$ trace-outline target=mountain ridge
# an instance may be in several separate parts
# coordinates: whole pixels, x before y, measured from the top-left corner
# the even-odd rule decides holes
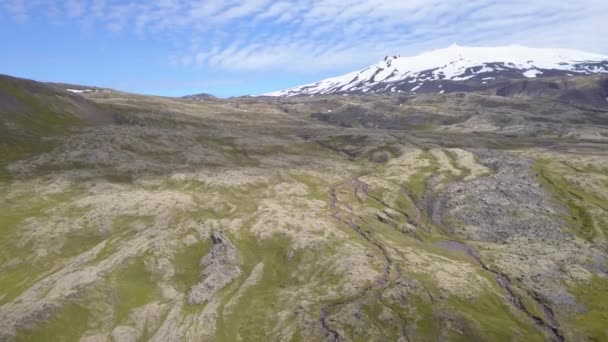
[[[264,96],[286,96],[331,94],[396,92],[401,93],[437,93],[482,90],[497,82],[516,79],[529,79],[560,76],[574,76],[608,74],[608,56],[567,49],[530,48],[519,45],[513,45],[498,47],[463,47],[455,44],[447,48],[430,51],[412,57],[388,56],[382,61],[366,68],[343,75],[326,79],[313,83],[264,94]]]

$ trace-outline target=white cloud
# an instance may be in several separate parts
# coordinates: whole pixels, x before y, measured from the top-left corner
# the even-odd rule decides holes
[[[67,14],[68,17],[73,17],[71,18],[79,17],[83,15],[85,11],[85,5],[86,5],[83,1],[77,0],[66,0],[65,3],[65,10]]]
[[[553,0],[512,0],[508,1],[478,0],[461,1],[453,0],[229,0],[222,1],[206,0],[131,0],[127,2],[119,0],[0,0],[0,10],[21,21],[36,13],[54,8],[57,15],[67,18],[80,18],[111,31],[132,31],[144,37],[164,33],[182,40],[177,51],[168,51],[172,61],[183,66],[241,71],[258,70],[281,70],[295,72],[311,72],[327,70],[342,71],[372,63],[387,54],[407,54],[430,48],[444,47],[452,43],[479,45],[492,45],[518,43],[534,46],[547,46],[577,48],[608,54],[608,37],[605,33],[605,22],[608,17],[608,1],[602,0],[557,1]]]
[[[24,0],[5,0],[0,3],[0,8],[6,11],[10,15],[18,22],[25,22],[28,18],[28,11],[27,2]]]

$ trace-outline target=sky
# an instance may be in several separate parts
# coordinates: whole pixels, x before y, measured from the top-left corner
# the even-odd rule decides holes
[[[534,47],[571,48],[608,55],[608,1],[604,0],[408,0],[135,0],[0,0],[0,73],[39,80],[108,87],[137,93],[176,96],[205,92],[223,97],[262,93],[308,83],[360,69],[377,62],[387,55],[414,55],[424,51],[446,47],[454,43],[466,46],[492,46],[518,44]]]

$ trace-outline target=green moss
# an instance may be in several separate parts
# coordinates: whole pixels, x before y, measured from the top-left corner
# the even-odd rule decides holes
[[[259,203],[258,199],[266,197],[270,188],[272,188],[272,184],[261,182],[237,186],[210,186],[202,182],[194,180],[174,182],[167,182],[163,184],[159,190],[167,190],[178,191],[187,194],[191,194],[193,199],[197,204],[187,211],[182,213],[182,218],[189,217],[196,220],[207,219],[225,219],[231,217],[241,217],[249,215],[256,211]],[[208,201],[209,197],[205,196],[200,196],[201,193],[210,193],[218,196],[225,205],[218,206],[216,205],[211,206]]]
[[[424,151],[419,158],[423,159],[428,161],[429,165],[419,168],[416,173],[412,174],[407,180],[407,184],[406,186],[409,191],[418,201],[422,200],[426,191],[429,178],[436,172],[438,168],[436,159],[430,152]]]
[[[566,218],[570,230],[581,238],[592,241],[598,237],[598,228],[602,229],[601,220],[596,224],[597,218],[591,215],[590,208],[599,208],[608,212],[606,201],[579,188],[566,181],[564,173],[560,173],[559,168],[552,167],[550,162],[545,160],[539,160],[534,164],[533,169],[537,175],[540,183],[552,192],[558,201],[566,205],[569,213]]]
[[[309,192],[308,196],[309,198],[323,201],[328,201],[328,193],[329,185],[325,182],[318,178],[307,173],[302,172],[294,173],[290,173],[290,177],[299,182],[307,186],[308,192]]]
[[[117,250],[117,244],[120,238],[113,238],[115,239],[108,240],[106,241],[104,246],[103,247],[92,261],[93,262],[90,263],[95,264],[104,260],[105,260]]]
[[[113,218],[111,233],[108,240],[102,249],[92,261],[93,264],[106,259],[111,255],[118,250],[120,242],[128,240],[136,234],[136,230],[132,229],[135,223],[140,223],[151,226],[154,222],[155,217],[151,216],[120,215]]]
[[[377,331],[381,333],[381,339],[387,341],[397,341],[400,335],[401,327],[388,324],[388,322],[381,320],[381,316],[384,310],[390,310],[390,308],[384,305],[381,301],[374,297],[367,303],[361,306],[361,313],[367,317],[369,323],[375,327]],[[354,334],[354,340],[359,341],[368,341],[372,337],[365,333]]]
[[[16,266],[4,268],[0,276],[0,305],[7,303],[15,299],[24,291],[39,280],[44,277],[45,273],[50,270],[38,264],[31,264],[26,260],[21,259],[21,262]]]
[[[520,340],[531,341],[544,341],[544,335],[529,322],[520,317],[515,316],[505,302],[503,297],[492,292],[485,292],[473,299],[465,299],[458,297],[449,297],[449,305],[455,314],[461,316],[471,323],[471,327],[477,331],[478,336],[485,340],[498,341]]]
[[[521,288],[516,286],[512,286],[511,288],[514,293],[520,298],[522,303],[526,308],[531,315],[542,318],[546,316],[543,310],[535,300],[525,291]]]
[[[463,297],[448,295],[437,288],[437,283],[433,276],[427,273],[408,273],[406,277],[418,281],[429,295],[408,295],[406,304],[398,302],[391,304],[411,323],[410,336],[413,340],[438,340],[440,330],[440,322],[446,318],[453,322],[457,323],[458,329],[454,330],[449,329],[442,331],[450,336],[449,340],[457,339],[493,341],[511,341],[515,340],[536,341],[544,341],[544,334],[534,326],[534,324],[507,303],[502,290],[495,285],[493,289],[487,289],[473,297]],[[493,276],[483,274],[486,278],[494,284]],[[453,252],[447,252],[446,257],[453,258]]]
[[[221,151],[223,155],[229,158],[233,162],[240,166],[259,166],[260,162],[251,156],[249,152],[244,148],[236,143],[234,138],[218,137],[207,136],[200,136],[196,139],[199,143],[207,147],[211,147]]]
[[[331,255],[331,250],[290,252],[291,240],[287,237],[279,234],[260,240],[248,234],[243,234],[232,239],[241,254],[243,274],[238,284],[241,284],[249,275],[254,266],[261,262],[264,262],[264,270],[259,282],[247,289],[247,290],[232,309],[232,314],[219,320],[217,328],[217,339],[221,341],[235,341],[239,337],[254,341],[271,339],[277,322],[273,317],[288,304],[283,301],[293,298],[279,296],[282,291],[291,288],[296,289],[314,279],[319,279],[322,270],[318,267],[319,263],[319,255]],[[241,285],[235,285],[223,292],[223,300],[219,312],[223,311],[224,305],[232,298]],[[322,284],[331,283],[340,283],[331,279],[324,279]],[[287,321],[295,320],[295,317],[288,317]],[[336,278],[335,274],[331,275]]]
[[[200,265],[200,261],[208,252],[211,246],[210,240],[204,240],[184,248],[179,252],[177,253],[173,262],[175,273],[173,278],[173,282],[178,290],[185,293],[193,286],[199,282],[201,270]]]
[[[292,342],[299,342],[303,341],[300,330],[296,330],[294,334],[291,337],[289,341]]]
[[[153,216],[124,215],[118,215],[113,218],[112,223],[112,230],[113,234],[123,233],[128,231],[132,228],[135,223],[141,223],[145,225],[151,225],[154,223],[155,217]]]
[[[115,319],[117,324],[124,322],[131,310],[140,306],[150,303],[156,299],[160,298],[160,294],[151,273],[146,268],[143,258],[137,258],[131,263],[116,273],[112,278],[112,282],[116,291],[115,314]]]
[[[28,189],[28,191],[21,192],[15,197],[8,198],[0,197],[0,206],[3,208],[0,211],[0,247],[0,261],[7,257],[12,257],[13,253],[5,253],[7,248],[14,243],[15,235],[23,222],[27,219],[45,217],[47,210],[54,208],[70,200],[75,195],[74,191],[48,195],[44,199],[32,190]]]
[[[429,303],[421,298],[417,297],[414,297],[410,299],[415,309],[415,321],[414,325],[415,335],[418,336],[428,338],[431,340],[437,340],[438,334],[440,330],[439,322],[436,318],[433,309],[433,305]]]
[[[155,280],[150,272],[146,269],[143,258],[139,257],[107,278],[107,281],[83,292],[81,297],[69,301],[64,304],[56,311],[51,313],[48,319],[31,328],[19,331],[17,341],[78,341],[88,329],[98,329],[105,326],[103,322],[107,320],[107,311],[101,310],[99,301],[105,301],[114,308],[111,325],[116,326],[125,323],[132,309],[145,305],[161,298],[159,291],[155,285]]]
[[[418,200],[422,200],[426,190],[427,186],[427,182],[432,173],[433,169],[428,167],[412,175],[408,179],[408,188],[411,192]]]
[[[19,245],[19,230],[27,219],[35,219],[44,220],[49,209],[62,205],[69,201],[72,196],[76,196],[76,192],[68,191],[64,193],[50,195],[43,199],[34,193],[30,192],[23,192],[19,196],[9,199],[0,198],[0,204],[3,208],[0,212],[0,265],[4,265],[8,262],[20,261],[13,266],[4,267],[0,273],[0,305],[14,299],[25,290],[47,273],[52,271],[64,257],[74,256],[77,251],[66,249],[33,262],[32,244]],[[88,247],[95,243],[87,238]],[[68,237],[68,245],[72,242]],[[71,247],[79,247],[74,245]]]
[[[449,150],[444,149],[443,151],[448,158],[449,161],[451,166],[456,169],[460,171],[462,173],[456,178],[461,179],[463,179],[471,175],[471,170],[468,168],[464,167],[458,163],[458,158],[457,154]]]
[[[579,233],[582,237],[590,241],[593,240],[597,233],[594,227],[594,222],[591,215],[589,213],[583,206],[578,204],[573,200],[568,200],[567,204],[569,208],[572,215],[569,220],[576,226]]]
[[[66,342],[78,341],[84,333],[88,330],[88,326],[90,315],[87,308],[78,303],[75,302],[66,304],[53,314],[52,318],[37,325],[36,327],[18,332],[16,341],[21,342],[45,342],[49,341]]]
[[[87,251],[91,249],[95,246],[100,243],[104,240],[103,236],[96,232],[88,231],[85,229],[81,230],[71,233],[67,236],[59,254],[60,258],[69,258],[78,255]]]
[[[444,307],[443,302],[432,299],[439,297],[436,282],[431,274],[425,273],[409,273],[403,276],[409,279],[414,279],[424,287],[426,293],[422,292],[416,293],[408,293],[405,300],[398,297],[394,298],[390,301],[386,298],[382,299],[382,303],[386,306],[390,308],[407,322],[408,326],[408,334],[411,340],[426,340],[433,341],[439,339],[440,323],[437,315]]]
[[[570,292],[576,296],[578,302],[582,304],[586,307],[586,311],[582,314],[576,316],[568,323],[575,329],[583,333],[592,340],[601,341],[608,339],[608,279],[596,277],[588,284],[583,284],[571,288]]]

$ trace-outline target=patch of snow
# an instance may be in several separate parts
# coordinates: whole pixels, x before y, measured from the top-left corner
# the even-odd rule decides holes
[[[79,94],[83,93],[94,92],[94,90],[88,89],[81,89],[83,90],[77,89],[66,89],[66,91]]]
[[[414,92],[420,88],[423,84],[424,83],[420,84],[410,90],[410,91]]]
[[[451,78],[452,80],[459,81],[463,81],[468,80],[476,76],[474,73],[473,75],[463,76],[456,76]]]
[[[444,94],[445,92],[445,90],[442,90],[438,93],[440,94]]]
[[[525,77],[530,78],[535,78],[543,72],[535,69],[530,69],[532,70],[528,70],[523,73],[522,73]]]

